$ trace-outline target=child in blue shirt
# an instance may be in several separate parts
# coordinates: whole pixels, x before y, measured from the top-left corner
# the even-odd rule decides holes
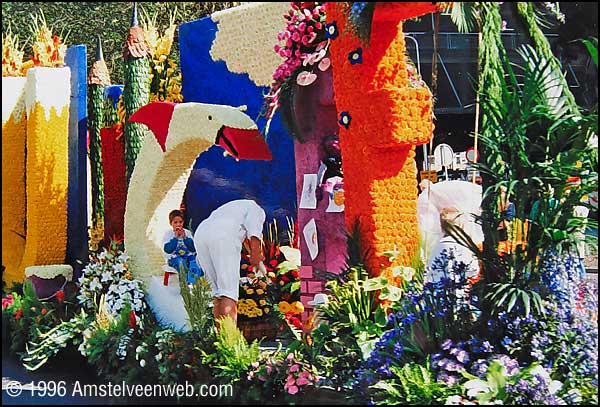
[[[163,248],[168,265],[178,272],[184,264],[188,270],[187,278],[188,283],[193,283],[197,277],[201,277],[203,273],[196,261],[196,250],[191,232],[183,227],[184,217],[181,211],[176,209],[169,213],[169,222],[172,228],[166,232],[163,238]]]

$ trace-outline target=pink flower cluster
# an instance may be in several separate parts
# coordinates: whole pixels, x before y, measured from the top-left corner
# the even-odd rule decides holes
[[[6,297],[2,298],[2,310],[4,310],[8,307],[13,305],[14,301],[13,296],[12,294],[8,294]]]
[[[312,385],[316,384],[317,378],[309,370],[305,370],[304,363],[294,360],[294,354],[290,353],[285,360],[290,364],[287,370],[287,377],[284,386],[285,391],[290,394],[297,394],[301,386]]]
[[[283,391],[288,394],[293,395],[299,392],[303,386],[314,385],[317,381],[317,376],[310,371],[310,367],[306,363],[296,359],[294,353],[290,353],[284,360],[267,358],[258,362],[252,363],[252,368],[247,377],[249,381],[258,380],[262,382],[270,382],[274,384],[284,382]]]
[[[287,26],[285,31],[278,34],[278,41],[285,41],[284,46],[276,45],[274,47],[275,52],[284,58],[284,62],[275,70],[273,77],[273,84],[270,92],[266,99],[270,101],[267,111],[267,117],[271,118],[278,106],[278,96],[280,88],[297,69],[302,66],[305,59],[314,53],[316,47],[323,44],[313,44],[314,40],[318,37],[320,32],[324,33],[325,21],[326,16],[324,5],[314,2],[291,2],[292,9],[283,16],[287,21]]]

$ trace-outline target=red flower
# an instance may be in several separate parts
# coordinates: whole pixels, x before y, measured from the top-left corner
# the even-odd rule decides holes
[[[18,321],[22,316],[22,311],[23,310],[19,309],[15,312],[15,319]]]
[[[136,316],[135,311],[131,310],[130,313],[129,323],[130,327],[135,329],[137,325],[136,322]]]
[[[45,315],[47,313],[47,309],[46,308],[42,308],[41,313],[43,315]]]
[[[281,276],[281,280],[287,283],[289,281],[289,277],[288,276],[284,274],[284,275]]]
[[[302,328],[302,324],[300,320],[296,317],[292,317],[291,319],[290,317],[290,323],[296,327],[296,328],[300,329]]]
[[[270,266],[274,267],[278,265],[278,261],[274,259],[269,262]]]
[[[297,270],[293,270],[292,272],[291,270],[291,274],[294,278],[298,279],[296,278],[299,278],[299,271]]]
[[[56,297],[59,303],[62,303],[64,301],[65,295],[64,291],[61,290],[56,293]]]

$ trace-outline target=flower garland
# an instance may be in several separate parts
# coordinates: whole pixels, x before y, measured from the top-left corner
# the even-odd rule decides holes
[[[147,307],[144,298],[144,292],[141,281],[134,279],[129,269],[127,262],[129,258],[126,253],[119,251],[114,245],[108,250],[104,247],[99,254],[91,256],[90,262],[83,270],[78,282],[80,286],[80,292],[77,298],[80,305],[88,312],[93,312],[96,308],[96,301],[103,295],[107,312],[113,317],[117,317],[124,307],[129,306],[137,315],[141,315]]]
[[[337,108],[340,112],[340,143],[344,157],[345,191],[345,216],[347,225],[358,224],[367,249],[371,249],[373,255],[367,259],[367,267],[372,274],[377,275],[384,269],[386,276],[391,277],[391,267],[409,263],[418,241],[416,210],[417,184],[414,160],[415,146],[428,141],[433,131],[431,93],[425,85],[414,87],[416,80],[409,81],[409,74],[415,78],[414,69],[407,62],[404,37],[400,21],[379,10],[380,4],[376,5],[373,15],[370,46],[364,47],[361,40],[348,31],[347,7],[336,3],[329,3],[327,13],[327,33],[331,40],[330,49],[334,70],[334,88]],[[382,253],[395,248],[402,252],[391,265]],[[385,9],[406,6],[399,4],[386,4]]]
[[[264,113],[267,119],[267,123],[265,133],[268,133],[269,124],[278,108],[283,104],[287,110],[293,109],[289,100],[292,86],[295,83],[301,86],[308,86],[316,81],[318,71],[326,71],[332,65],[328,55],[329,41],[325,34],[325,7],[321,3],[313,2],[291,2],[292,9],[283,16],[287,21],[286,31],[278,33],[278,41],[286,41],[282,47],[278,44],[274,46],[274,51],[286,60],[275,69],[273,80],[269,93],[265,96]],[[294,135],[299,135],[294,131],[295,123],[289,123],[293,118],[284,118],[284,122]]]

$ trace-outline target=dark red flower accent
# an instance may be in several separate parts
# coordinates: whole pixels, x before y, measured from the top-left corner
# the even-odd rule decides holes
[[[137,326],[136,320],[136,316],[135,311],[131,310],[130,313],[129,324],[131,328],[135,329]]]
[[[56,297],[59,303],[62,303],[64,301],[65,295],[64,291],[61,290],[56,293]]]

